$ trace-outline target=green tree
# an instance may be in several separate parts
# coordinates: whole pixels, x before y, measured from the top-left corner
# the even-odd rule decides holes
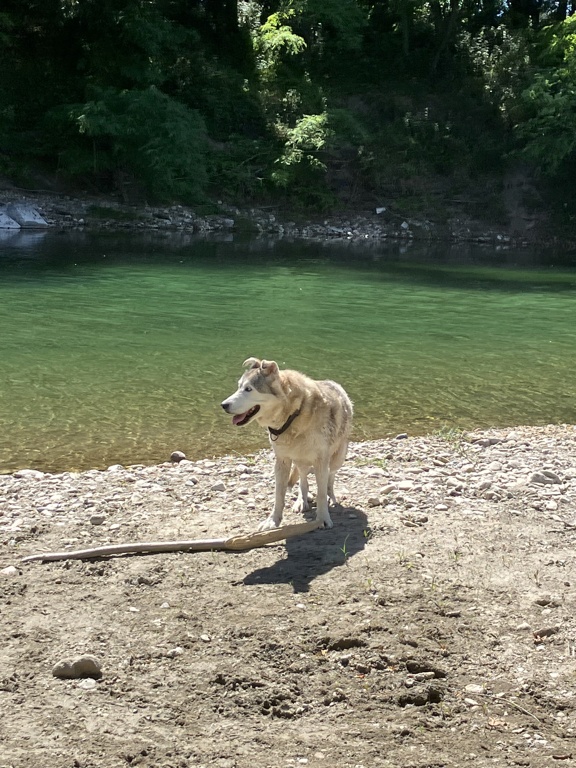
[[[565,163],[576,164],[576,15],[557,25],[549,28],[540,36],[539,67],[535,70],[530,84],[520,94],[519,101],[518,118],[514,126],[516,134],[522,145],[522,153],[548,175],[555,175]]]

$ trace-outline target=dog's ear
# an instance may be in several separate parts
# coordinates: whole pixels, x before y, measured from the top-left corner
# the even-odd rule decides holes
[[[277,363],[275,361],[271,361],[261,360],[261,367],[262,371],[266,376],[271,375],[278,374],[279,370]]]
[[[251,369],[255,368],[259,368],[261,366],[261,362],[260,359],[254,357],[250,357],[243,362],[243,367],[246,367]]]

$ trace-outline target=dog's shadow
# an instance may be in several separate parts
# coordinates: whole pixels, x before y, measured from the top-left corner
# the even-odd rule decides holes
[[[309,591],[310,583],[316,578],[327,573],[332,569],[346,564],[348,560],[362,550],[368,541],[370,534],[367,517],[364,511],[351,507],[339,507],[331,508],[331,515],[334,525],[332,529],[321,529],[299,536],[286,539],[286,555],[271,566],[253,571],[242,580],[244,584],[251,585],[288,583],[292,585],[294,592],[301,593]]]

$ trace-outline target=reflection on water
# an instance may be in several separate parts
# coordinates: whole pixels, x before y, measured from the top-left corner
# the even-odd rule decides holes
[[[319,378],[335,378],[347,388],[356,405],[355,439],[431,431],[446,425],[464,428],[525,423],[574,422],[576,405],[576,264],[573,255],[449,246],[320,244],[206,239],[182,235],[66,234],[43,232],[0,237],[0,472],[26,466],[56,470],[165,460],[175,448],[192,457],[255,450],[266,445],[265,433],[256,426],[235,429],[218,405],[234,389],[244,359],[252,355],[277,359],[281,366],[297,368]]]

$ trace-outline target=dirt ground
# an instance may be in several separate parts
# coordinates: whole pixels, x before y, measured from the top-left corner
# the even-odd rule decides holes
[[[576,427],[566,425],[385,440],[353,445],[335,484],[343,505],[333,510],[334,529],[313,532],[278,545],[240,553],[210,552],[126,556],[88,561],[20,563],[27,554],[134,540],[143,541],[216,537],[254,530],[269,511],[273,495],[271,452],[251,456],[51,475],[28,471],[0,477],[0,767],[7,768],[117,768],[128,766],[175,768],[268,768],[310,766],[321,768],[438,768],[445,766],[570,766],[576,762]],[[79,679],[54,676],[55,664],[91,653],[102,671]],[[286,523],[299,518],[287,509]]]

